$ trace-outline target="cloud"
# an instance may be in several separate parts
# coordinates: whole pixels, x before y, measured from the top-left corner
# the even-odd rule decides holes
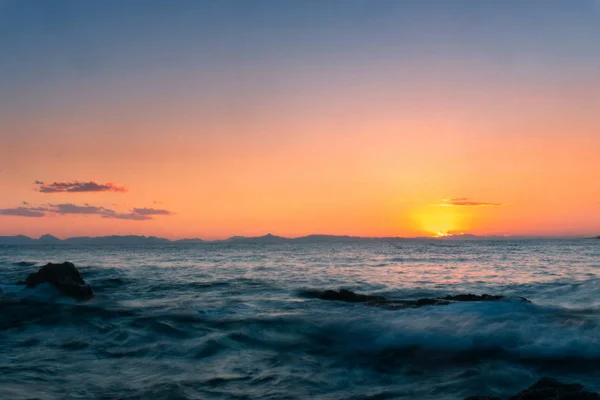
[[[133,208],[132,211],[137,214],[142,215],[150,216],[151,215],[170,215],[173,213],[171,212],[163,209],[145,208]]]
[[[103,207],[92,206],[86,203],[84,206],[80,206],[66,203],[68,204],[61,204],[51,205],[55,208],[57,213],[62,214],[74,214],[95,215],[99,215],[104,218],[108,218],[132,220],[151,220],[153,219],[151,215],[167,215],[171,213],[166,210],[159,210],[167,213],[155,214],[146,214],[137,212],[136,210],[150,210],[143,208],[134,208],[132,213],[119,213],[114,210]]]
[[[154,218],[150,217],[152,216],[133,213],[114,213],[116,214],[109,215],[105,215],[104,218],[113,218],[117,219],[134,220],[151,220]]]
[[[40,185],[38,191],[42,193],[70,193],[93,192],[127,192],[126,188],[122,186],[118,186],[110,182],[104,184],[100,184],[93,181],[85,182],[76,181],[68,182],[54,182],[50,184],[45,184],[41,181],[36,180],[33,184]]]
[[[114,213],[114,211],[103,207],[99,207],[91,206],[87,204],[83,206],[79,206],[72,204],[67,203],[65,204],[58,204],[52,205],[50,210],[60,214],[69,214],[100,215],[104,215]]]
[[[470,200],[469,198],[461,197],[463,198],[458,198],[444,199],[442,203],[438,205],[442,206],[469,207],[481,207],[500,206],[504,205],[500,203],[490,202],[483,202]]]
[[[26,207],[21,206],[16,208],[0,209],[0,216],[44,217],[49,216],[80,215],[97,215],[103,218],[141,221],[148,220],[153,220],[155,215],[172,215],[172,211],[158,209],[146,208],[133,208],[130,212],[122,213],[115,210],[99,206],[94,206],[87,203],[83,205],[78,205],[70,203],[63,203],[61,204],[49,204],[43,207],[34,207],[30,205]]]
[[[42,217],[46,216],[46,213],[39,211],[35,209],[24,207],[15,207],[17,208],[0,209],[0,216],[10,216],[33,217]]]

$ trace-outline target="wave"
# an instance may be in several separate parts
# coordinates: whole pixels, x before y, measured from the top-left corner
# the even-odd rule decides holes
[[[12,263],[12,265],[16,266],[23,267],[33,266],[38,264],[37,262],[21,261],[17,262]]]
[[[338,339],[334,341],[325,340],[331,348],[343,353],[367,356],[387,356],[391,355],[419,360],[430,360],[454,362],[458,359],[510,359],[518,361],[567,360],[600,361],[600,326],[596,321],[579,317],[560,310],[513,302],[454,304],[443,307],[425,307],[418,309],[395,311],[382,318],[380,309],[377,316],[361,316],[324,325],[321,334]]]
[[[61,296],[53,286],[45,284],[30,290],[17,285],[4,285],[0,303],[5,329],[17,324],[86,324],[97,319],[125,329],[142,330],[158,337],[187,338],[194,336],[197,329],[221,331],[230,335],[231,342],[238,342],[250,347],[270,348],[279,350],[302,347],[307,351],[323,352],[335,356],[364,358],[430,360],[451,362],[485,359],[505,359],[522,362],[573,360],[600,362],[600,324],[596,309],[572,309],[543,306],[515,301],[505,301],[449,304],[444,306],[426,306],[414,309],[388,310],[354,304],[305,299],[306,307],[280,307],[280,313],[257,313],[256,309],[240,303],[216,303],[214,308],[198,307],[188,309],[172,308],[162,303],[155,307],[142,307],[143,303],[114,301],[100,298],[87,304],[76,304],[73,300]],[[119,277],[108,284],[123,285]],[[290,300],[282,298],[279,302],[284,303]]]

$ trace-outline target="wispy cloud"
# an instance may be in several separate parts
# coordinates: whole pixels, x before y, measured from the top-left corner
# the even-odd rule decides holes
[[[38,191],[42,193],[70,193],[93,192],[126,192],[127,190],[125,187],[116,185],[110,182],[102,184],[93,181],[85,182],[76,181],[68,182],[55,182],[48,184],[38,180],[33,183],[39,186]]]
[[[151,215],[170,215],[173,213],[169,211],[164,209],[144,208],[133,208],[132,211],[137,214],[150,216]]]
[[[493,202],[489,202],[475,201],[465,197],[458,198],[444,199],[441,204],[437,204],[440,206],[451,207],[453,206],[456,207],[485,207],[498,206],[502,206],[505,204]]]
[[[67,204],[61,204],[51,205],[49,211],[55,212],[61,214],[77,214],[92,215],[96,214],[98,215],[102,215],[115,212],[113,210],[107,209],[103,207],[97,207],[88,205],[80,206],[73,204],[65,203]]]
[[[0,216],[42,217],[53,216],[76,215],[96,215],[103,218],[114,219],[133,220],[137,221],[152,220],[154,215],[172,215],[173,213],[168,210],[160,210],[148,208],[134,208],[129,212],[119,212],[115,210],[104,207],[86,204],[82,205],[78,205],[70,203],[63,203],[61,204],[49,204],[45,206],[34,207],[32,206],[0,209]]]
[[[34,209],[26,207],[15,207],[17,208],[0,209],[0,216],[10,216],[33,217],[43,217],[47,215],[42,211],[38,211]]]
[[[133,213],[116,213],[109,215],[105,215],[102,217],[107,218],[123,219],[128,220],[151,220],[154,218],[150,217],[152,216]]]

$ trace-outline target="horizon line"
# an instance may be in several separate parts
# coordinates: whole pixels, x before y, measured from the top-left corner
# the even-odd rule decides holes
[[[381,240],[388,239],[427,239],[444,240],[461,239],[465,240],[474,239],[574,239],[600,238],[600,236],[592,235],[518,235],[486,234],[487,235],[469,234],[462,233],[460,234],[441,235],[399,236],[365,236],[345,234],[327,234],[315,233],[290,237],[277,235],[269,233],[263,235],[251,236],[234,235],[219,239],[205,239],[201,237],[185,237],[178,239],[172,239],[164,237],[152,235],[128,234],[101,235],[99,236],[77,236],[61,237],[47,233],[37,237],[29,236],[24,234],[8,235],[0,235],[0,238],[10,238],[23,237],[32,240],[40,240],[45,237],[50,237],[62,241],[83,238],[90,239],[113,238],[120,238],[133,237],[151,239],[153,238],[172,242],[197,240],[209,243],[212,242],[220,242],[232,240],[257,239],[264,238],[273,238],[287,240],[294,240],[313,237],[323,237],[336,238]]]

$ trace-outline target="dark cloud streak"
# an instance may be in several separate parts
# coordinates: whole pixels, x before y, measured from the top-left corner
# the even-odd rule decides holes
[[[151,215],[170,215],[173,213],[171,212],[163,209],[145,208],[133,208],[132,211],[137,214],[150,216]]]
[[[47,215],[43,212],[35,209],[24,207],[15,207],[17,208],[0,209],[0,216],[10,216],[31,217],[43,217]]]
[[[172,211],[158,209],[146,208],[133,208],[129,213],[121,213],[109,208],[94,206],[87,204],[81,206],[69,203],[64,203],[60,204],[52,204],[42,207],[31,207],[33,206],[0,209],[0,216],[42,217],[72,215],[97,215],[103,218],[140,221],[153,220],[155,215],[172,215]]]
[[[79,206],[72,204],[67,203],[65,204],[57,204],[52,206],[55,210],[54,212],[61,214],[73,214],[96,215],[94,214],[101,215],[113,213],[115,212],[107,208],[102,207],[96,207],[87,205],[83,206]]]
[[[492,202],[484,202],[469,200],[471,199],[463,197],[461,198],[453,198],[445,200],[440,206],[470,207],[484,207],[499,206],[503,206],[504,204]]]
[[[41,181],[36,180],[33,184],[39,185],[38,191],[42,193],[72,193],[95,192],[127,192],[126,188],[122,186],[118,186],[110,182],[104,184],[100,184],[93,181],[85,182],[76,181],[68,182],[54,182],[50,184],[45,184]]]
[[[152,216],[138,214],[134,213],[114,213],[116,214],[102,216],[105,218],[125,219],[126,220],[153,220]]]

